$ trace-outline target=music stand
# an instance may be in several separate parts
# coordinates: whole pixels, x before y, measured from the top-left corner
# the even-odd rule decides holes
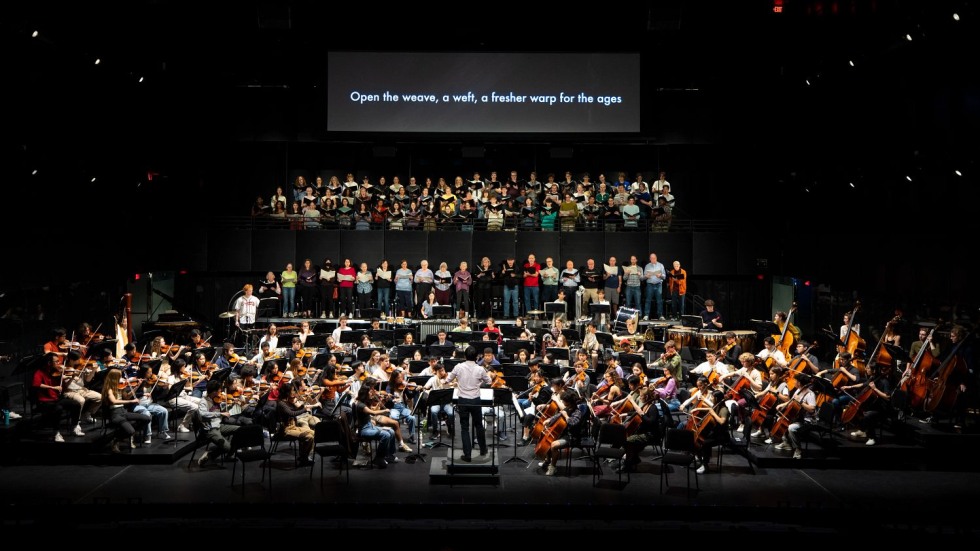
[[[105,379],[108,374],[109,370],[102,370],[95,373],[90,381],[83,386],[90,390],[101,391],[104,384]]]
[[[505,379],[509,381],[516,378],[524,378],[526,380],[530,373],[529,365],[523,364],[506,363],[501,365],[500,368],[504,375]],[[515,386],[508,382],[508,386],[516,390]]]
[[[352,330],[346,331],[340,331],[340,344],[356,344],[360,343],[363,337],[368,334],[366,330]]]
[[[404,335],[408,333],[413,333],[413,342],[419,342],[419,335],[417,331],[410,327],[401,327],[393,329],[393,338],[394,342],[404,342]]]
[[[369,331],[370,338],[374,341],[379,341],[387,345],[394,345],[395,343],[394,331],[389,329],[373,329]]]
[[[453,388],[431,390],[422,394],[427,395],[424,400],[420,399],[419,401],[426,401],[424,412],[428,415],[433,406],[442,406],[452,403],[454,390]],[[451,445],[442,441],[441,423],[437,428],[438,440],[430,443],[429,447],[433,448],[442,447],[451,447]],[[447,415],[447,423],[455,423],[455,410],[453,415]],[[454,429],[449,433],[454,434]]]
[[[356,353],[356,361],[367,362],[375,350],[382,354],[386,351],[382,348],[378,348],[372,347],[370,348],[359,348]]]
[[[498,409],[516,403],[515,396],[510,388],[505,387],[503,388],[493,388],[493,395],[494,405],[492,410],[495,422],[499,421],[501,416],[498,413]],[[511,447],[499,440],[499,425],[494,429],[494,447]],[[516,432],[516,425],[514,428]]]
[[[756,320],[754,319],[749,322],[756,326],[756,330],[759,335],[770,336],[780,334],[780,330],[774,322],[766,320]]]
[[[436,305],[431,307],[432,309],[432,319],[449,319],[453,317],[453,307],[450,305]]]
[[[550,379],[557,377],[560,373],[560,367],[555,363],[547,364],[543,362],[539,364],[539,370],[547,379],[550,384]]]
[[[523,332],[523,328],[513,324],[509,324],[507,325],[503,325],[497,326],[503,336],[507,339],[515,339]],[[481,337],[482,340],[482,334]]]
[[[166,393],[163,398],[163,402],[168,405],[173,401],[173,411],[175,414],[180,411],[176,401],[185,387],[185,381],[180,380],[176,383],[172,384]],[[178,445],[178,435],[180,434],[177,428],[178,423],[177,419],[178,415],[171,415],[170,419],[174,436],[173,441],[176,449]],[[161,400],[156,400],[154,401],[158,402]]]
[[[561,334],[565,336],[566,342],[569,343],[575,342],[581,340],[581,337],[578,331],[574,329],[562,329]]]
[[[637,354],[624,354],[622,352],[619,356],[619,362],[620,366],[624,367],[624,372],[626,368],[631,368],[634,364],[639,363],[642,368],[646,369],[646,362],[645,358],[641,355]]]
[[[428,362],[421,360],[410,360],[409,365],[409,372],[413,374],[417,374],[424,370],[428,366]]]
[[[405,345],[404,344],[396,346],[397,357],[399,360],[406,357],[413,358],[416,351],[421,351],[424,347],[420,345]]]
[[[686,328],[701,329],[703,325],[703,321],[701,317],[697,315],[681,315],[681,325]]]
[[[883,345],[888,352],[895,361],[901,361],[903,364],[908,363],[909,359],[908,355],[906,351],[900,347],[887,343],[883,343]]]
[[[443,345],[433,344],[428,347],[428,352],[430,356],[436,356],[442,358],[450,358],[454,355],[455,349],[455,345],[449,344]]]
[[[607,303],[589,303],[589,309],[590,317],[595,317],[596,315],[605,314],[607,315],[607,320],[611,312],[611,305]]]
[[[567,319],[567,303],[563,302],[545,302],[544,307],[545,315],[553,317],[559,315]]]
[[[512,339],[510,340],[505,340],[503,344],[503,354],[511,358],[515,357],[519,350],[523,349],[527,351],[529,355],[537,347],[533,341],[526,340]]]
[[[362,309],[359,309],[361,319],[372,320],[370,319],[378,318],[380,319],[382,313],[380,309],[374,308],[366,308]]]
[[[546,352],[552,355],[553,359],[556,363],[556,369],[557,367],[557,361],[562,360],[567,363],[569,361],[570,355],[569,357],[570,350],[569,348],[559,347],[550,347],[546,349]]]

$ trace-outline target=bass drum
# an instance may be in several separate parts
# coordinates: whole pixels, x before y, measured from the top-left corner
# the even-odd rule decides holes
[[[640,318],[640,311],[637,309],[624,307],[620,307],[618,311],[613,329],[613,333],[625,333],[627,321],[631,318],[638,323]]]
[[[700,331],[698,340],[701,348],[703,349],[715,351],[724,346],[725,342],[725,337],[724,333],[718,332],[712,332]]]
[[[678,352],[682,348],[690,346],[695,336],[695,330],[681,326],[674,326],[667,329],[667,339],[674,341]]]

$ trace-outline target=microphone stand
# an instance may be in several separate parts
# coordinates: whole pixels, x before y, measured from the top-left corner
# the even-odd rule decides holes
[[[237,290],[232,296],[227,306],[226,312],[229,312],[233,310],[233,306],[235,301],[240,295],[244,294],[244,290]],[[227,333],[234,341],[237,336],[237,331],[234,335],[233,332],[235,332],[233,324],[235,317],[230,317],[232,318],[228,318],[228,326]]]

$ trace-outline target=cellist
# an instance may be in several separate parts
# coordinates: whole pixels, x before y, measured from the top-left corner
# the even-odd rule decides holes
[[[876,445],[877,430],[881,425],[882,421],[887,417],[891,409],[890,397],[895,387],[892,377],[893,371],[891,364],[883,363],[879,365],[878,373],[868,384],[867,390],[872,394],[861,405],[861,429],[849,433],[852,437],[860,439],[866,438],[865,445],[870,446]]]
[[[786,358],[783,352],[777,348],[775,340],[773,337],[769,336],[764,339],[764,349],[757,354],[759,359],[765,362],[770,369],[775,366],[783,367],[787,367],[788,363]]]
[[[812,417],[817,410],[816,397],[811,387],[812,379],[802,374],[799,378],[800,385],[789,400],[776,406],[777,412],[788,425],[785,438],[773,448],[780,450],[793,451],[793,459],[802,459],[802,450],[797,431],[802,427],[803,417]],[[797,402],[801,409],[796,415],[789,413],[794,410],[789,406]]]
[[[697,470],[697,474],[704,474],[711,457],[711,449],[717,445],[727,443],[730,439],[728,424],[730,413],[724,401],[724,392],[716,390],[711,393],[713,405],[700,407],[692,409],[691,413],[702,411],[705,415],[702,426],[696,440],[701,444],[696,453],[700,464]]]
[[[751,352],[745,352],[740,355],[738,359],[742,367],[719,378],[724,388],[731,390],[738,376],[745,378],[749,381],[749,388],[753,394],[760,392],[764,387],[764,382],[761,372],[757,369],[756,358]],[[746,399],[738,395],[729,395],[727,402],[729,409],[739,415],[740,425],[737,432],[742,432],[745,427],[747,417],[746,412]]]
[[[546,451],[546,458],[538,464],[545,469],[545,476],[554,476],[557,472],[556,466],[562,450],[571,446],[572,442],[580,439],[583,430],[587,424],[583,422],[584,418],[580,407],[577,393],[570,389],[565,389],[562,393],[560,398],[565,407],[561,411],[545,421],[545,433],[542,437],[543,441],[550,431],[555,429],[558,419],[563,418],[565,429],[558,434],[558,438],[552,440]]]

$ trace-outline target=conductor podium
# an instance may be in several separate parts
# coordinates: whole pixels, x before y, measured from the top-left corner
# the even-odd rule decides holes
[[[457,446],[455,437],[445,458],[432,460],[430,470],[430,483],[459,484],[499,484],[499,466],[497,462],[495,430],[486,429],[486,442],[487,454],[479,455],[480,449],[476,436],[476,424],[483,423],[482,408],[491,408],[495,407],[494,389],[485,388],[480,390],[479,405],[480,411],[474,411],[468,416],[471,426],[469,430],[473,445],[469,461],[464,460],[462,446]],[[452,400],[454,407],[454,424],[460,413],[458,391],[454,389]],[[456,429],[457,436],[462,435],[462,426]],[[470,406],[475,410],[477,406]]]

